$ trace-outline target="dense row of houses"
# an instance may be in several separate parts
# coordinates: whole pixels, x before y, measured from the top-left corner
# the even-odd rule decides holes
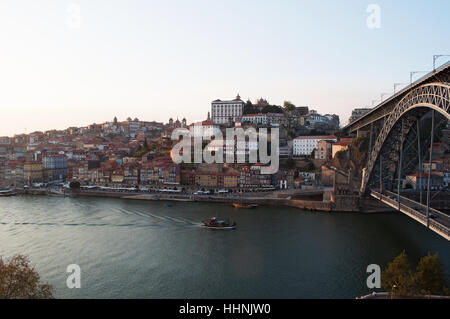
[[[14,160],[6,160],[0,161],[0,180],[9,185],[22,185],[34,183],[46,183],[66,180],[68,176],[68,165],[67,156],[60,154],[47,154],[36,160],[28,160],[21,158]]]

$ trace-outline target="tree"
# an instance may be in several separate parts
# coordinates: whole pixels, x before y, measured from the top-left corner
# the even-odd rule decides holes
[[[432,255],[429,252],[428,255],[421,258],[417,267],[416,272],[414,276],[414,281],[416,288],[420,294],[442,294],[445,292],[446,278],[444,273],[444,269],[442,261],[438,254]]]
[[[395,295],[400,296],[406,296],[411,295],[413,284],[411,267],[407,256],[404,250],[400,255],[395,258],[388,266],[382,274],[382,287]]]
[[[243,109],[243,114],[252,114],[256,113],[256,112],[255,108],[250,100],[248,100]]]
[[[47,284],[40,284],[40,276],[34,268],[30,266],[28,257],[21,255],[16,255],[8,261],[5,261],[0,257],[0,299],[53,299],[52,286]]]
[[[283,106],[286,111],[291,112],[289,111],[294,111],[296,107],[296,106],[289,101],[284,101]]]
[[[267,105],[262,108],[261,113],[265,114],[266,113],[282,113],[282,110],[280,106],[272,105]]]
[[[412,270],[405,251],[403,251],[400,255],[395,258],[393,262],[389,264],[387,268],[382,274],[382,286],[396,296],[404,297],[431,294],[450,294],[446,286],[446,277],[445,277],[443,264],[438,254],[432,255],[428,254],[427,256],[421,258],[414,273]]]

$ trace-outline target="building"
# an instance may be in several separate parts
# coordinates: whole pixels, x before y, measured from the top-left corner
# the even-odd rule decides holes
[[[296,137],[293,141],[293,156],[310,156],[315,148],[317,151],[319,141],[324,140],[330,141],[333,142],[337,142],[337,137],[333,135],[328,135],[330,136],[302,136]]]
[[[49,182],[58,180],[62,181],[67,178],[68,170],[68,166],[67,157],[62,154],[55,154],[51,155],[47,155],[42,158],[42,160],[44,171],[44,179]]]
[[[369,108],[357,108],[353,110],[350,118],[349,119],[349,124],[350,124],[360,118],[372,110]]]
[[[205,121],[190,124],[189,126],[190,134],[191,132],[191,137],[196,137],[209,138],[213,136],[216,136],[221,135],[221,131],[219,125],[216,124],[212,121],[205,120]]]
[[[333,141],[327,140],[319,140],[317,150],[315,154],[315,159],[326,160],[328,160],[332,158],[332,151]]]
[[[217,124],[226,124],[230,122],[230,121],[234,122],[243,115],[243,110],[246,103],[240,99],[239,93],[234,100],[228,101],[223,101],[219,99],[212,102],[211,105],[211,111],[212,121]]]
[[[255,114],[247,114],[242,116],[242,118],[241,122],[244,124],[252,124],[260,126],[273,126],[275,127],[288,124],[288,119],[284,114],[280,113],[259,113]]]
[[[427,190],[428,184],[428,174],[422,173],[424,174],[415,174],[407,175],[406,178],[406,182],[405,186],[408,187],[409,184],[413,189],[418,190]],[[430,183],[431,190],[438,189],[444,185],[444,178],[442,175],[432,174],[431,176]]]
[[[243,116],[242,117],[241,123],[246,124],[250,124],[261,125],[266,126],[268,123],[268,119],[266,114],[260,113],[256,113],[258,114],[247,114]]]
[[[31,184],[32,183],[42,183],[44,178],[44,170],[42,162],[30,161],[24,164],[24,170],[23,168],[24,175],[24,179],[25,183]]]
[[[241,168],[239,179],[239,186],[242,188],[255,188],[253,189],[262,188],[266,188],[272,186],[272,175],[268,174],[261,174],[261,168],[265,165],[258,163],[250,166],[246,165]]]
[[[332,158],[334,158],[337,152],[343,151],[347,150],[349,146],[352,142],[347,140],[342,140],[338,142],[333,144],[332,147]]]

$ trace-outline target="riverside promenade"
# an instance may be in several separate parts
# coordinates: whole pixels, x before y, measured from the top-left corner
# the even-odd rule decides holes
[[[331,201],[324,199],[324,189],[312,189],[306,190],[296,189],[284,191],[278,191],[247,193],[213,194],[207,194],[197,195],[185,193],[173,194],[157,192],[127,191],[112,191],[93,189],[89,190],[47,189],[16,189],[18,195],[38,195],[55,196],[78,197],[98,197],[150,201],[196,202],[220,203],[231,204],[236,202],[250,204],[257,204],[263,206],[278,206],[291,207],[306,210],[324,212],[355,212],[372,213],[391,212],[393,210],[373,200],[367,200],[361,204],[358,210],[339,207]]]

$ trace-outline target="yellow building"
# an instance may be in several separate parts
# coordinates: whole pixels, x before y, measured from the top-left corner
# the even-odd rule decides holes
[[[203,173],[197,173],[199,174],[195,176],[196,184],[197,186],[208,187],[217,187],[217,176],[213,174]]]
[[[234,188],[238,186],[239,174],[234,174],[236,175],[225,175],[223,178],[223,187],[226,188]]]
[[[41,183],[43,182],[44,172],[43,164],[39,162],[26,162],[24,165],[24,181],[27,183]]]

